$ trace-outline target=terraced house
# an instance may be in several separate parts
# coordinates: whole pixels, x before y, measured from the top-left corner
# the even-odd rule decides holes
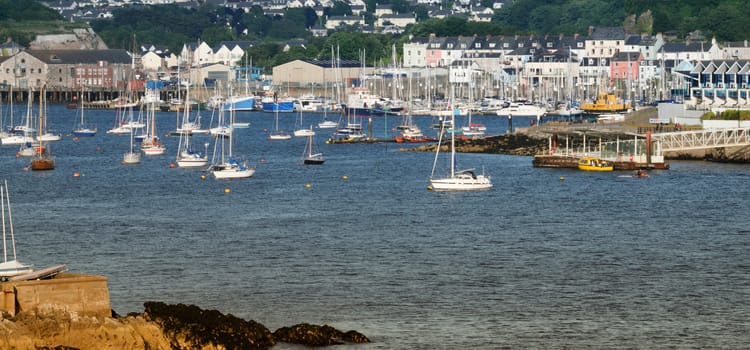
[[[124,88],[131,70],[131,57],[126,50],[24,50],[0,63],[0,82],[22,89],[37,87],[46,84],[48,89],[76,89],[82,86],[93,88],[117,89]]]

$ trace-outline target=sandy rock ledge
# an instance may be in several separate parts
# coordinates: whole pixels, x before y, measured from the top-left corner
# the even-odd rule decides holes
[[[367,337],[355,331],[342,332],[332,327],[304,324],[281,328],[277,331],[278,338],[259,322],[242,320],[230,314],[225,315],[215,310],[203,310],[196,306],[180,304],[170,305],[159,302],[147,302],[143,313],[136,313],[123,317],[115,315],[111,318],[82,317],[61,309],[53,309],[22,312],[12,318],[4,314],[0,320],[0,349],[33,350],[41,349],[80,350],[149,350],[188,349],[213,350],[236,349],[269,349],[278,341],[315,346],[349,343],[359,343],[370,342]]]

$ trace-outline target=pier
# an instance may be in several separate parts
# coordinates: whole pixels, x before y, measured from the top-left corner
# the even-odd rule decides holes
[[[583,157],[596,157],[614,163],[614,170],[659,169],[669,169],[669,163],[664,159],[661,141],[653,138],[650,131],[643,135],[628,133],[616,130],[600,130],[586,127],[568,128],[545,131],[549,134],[547,153],[535,156],[531,164],[535,167],[564,168],[577,168],[579,159]],[[562,136],[564,139],[564,143],[560,140]]]

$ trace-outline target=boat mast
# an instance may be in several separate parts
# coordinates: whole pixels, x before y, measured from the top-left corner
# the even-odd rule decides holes
[[[39,141],[39,149],[35,152],[38,158],[42,158],[43,145],[42,130],[43,116],[44,112],[43,108],[44,90],[44,85],[40,88],[39,107],[39,122],[38,127],[37,134]]]
[[[2,208],[2,228],[3,250],[3,261],[5,262],[9,261],[7,259],[6,234],[6,230],[5,207],[5,193],[4,188],[0,185],[0,204]],[[7,179],[5,182],[7,188]]]
[[[11,241],[12,247],[13,260],[17,259],[16,258],[16,252],[15,245],[14,232],[12,218],[12,214],[7,183],[7,179],[4,181],[5,185],[5,200],[7,201],[8,215],[8,219],[10,230]],[[3,230],[4,245],[4,254],[5,256],[5,230]],[[3,218],[5,211],[3,207]],[[4,256],[5,260],[6,262],[8,258]],[[2,224],[5,225],[4,219]]]
[[[451,147],[450,170],[450,176],[452,179],[455,175],[455,112],[451,111]],[[451,84],[450,88],[451,92],[450,102],[455,103],[454,88],[453,84]]]

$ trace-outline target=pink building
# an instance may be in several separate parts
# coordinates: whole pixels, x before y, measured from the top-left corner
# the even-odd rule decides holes
[[[643,58],[641,52],[620,52],[615,54],[611,60],[610,71],[610,80],[614,81],[621,80],[637,81],[639,78],[639,66],[640,62]]]

